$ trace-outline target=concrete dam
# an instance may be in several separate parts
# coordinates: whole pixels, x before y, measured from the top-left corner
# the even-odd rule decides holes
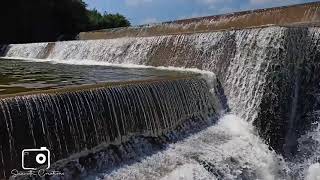
[[[196,179],[311,179],[319,175],[320,141],[319,121],[320,51],[320,2],[307,4],[176,21],[145,26],[79,33],[79,40],[71,41],[25,44],[11,44],[1,47],[1,61],[23,61],[78,66],[112,66],[117,67],[167,69],[192,72],[193,73],[144,80],[124,81],[109,83],[97,83],[93,80],[94,84],[49,89],[0,95],[0,177],[5,179],[12,176],[12,169],[19,169],[21,162],[21,151],[26,148],[33,149],[46,146],[51,152],[51,169],[64,172],[63,179],[176,179],[179,173],[192,171],[191,176]]]

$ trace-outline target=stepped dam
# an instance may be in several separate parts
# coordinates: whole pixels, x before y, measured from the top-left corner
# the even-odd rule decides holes
[[[60,69],[65,66],[70,66],[64,72],[74,67],[79,74],[72,74],[56,85],[49,85],[33,88],[46,80],[30,77],[33,90],[15,89],[14,93],[0,93],[0,178],[7,178],[12,175],[10,171],[21,164],[21,150],[48,147],[51,151],[52,169],[66,173],[62,179],[178,179],[183,174],[198,179],[314,179],[320,176],[320,147],[319,115],[320,105],[320,53],[319,2],[301,5],[171,22],[159,25],[80,33],[79,40],[56,42],[24,44],[13,44],[2,46],[0,62],[15,62],[15,68],[21,63],[47,63]],[[126,76],[137,75],[137,79],[122,79],[107,83],[103,81],[106,77],[106,67],[137,69],[129,73],[125,69]],[[236,24],[246,18],[251,24]],[[76,81],[71,81],[70,77],[77,77]],[[258,23],[260,19],[265,19],[264,23]],[[0,84],[8,84],[5,79]],[[151,72],[144,71],[153,68]],[[120,75],[124,70],[118,70]],[[93,72],[81,76],[86,72]]]

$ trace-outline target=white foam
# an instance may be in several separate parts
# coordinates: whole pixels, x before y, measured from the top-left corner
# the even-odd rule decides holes
[[[213,179],[211,180],[217,179],[214,177],[200,165],[198,164],[193,164],[189,163],[191,164],[186,164],[179,167],[175,169],[170,173],[161,179],[162,180],[178,180],[176,179],[183,180],[181,179],[185,180],[204,179]]]
[[[316,164],[312,164],[307,171],[306,176],[306,180],[320,180],[320,164],[318,163],[314,163]]]
[[[320,166],[319,162],[320,156],[320,124],[316,123],[315,125],[314,123],[315,128],[304,135],[301,136],[298,140],[298,153],[295,158],[293,162],[288,162],[288,165],[294,175],[295,177],[296,175],[299,179],[316,180],[320,180]]]
[[[256,134],[252,125],[240,118],[234,115],[227,115],[220,119],[218,123],[202,131],[174,144],[169,145],[168,149],[164,151],[155,154],[131,165],[125,166],[110,173],[105,175],[105,179],[195,179],[213,179],[217,178],[230,179],[242,178],[271,180],[279,178],[278,170],[283,168],[279,166],[280,158],[272,151],[268,150],[268,148]],[[211,173],[202,162],[209,163],[209,167],[213,169]]]

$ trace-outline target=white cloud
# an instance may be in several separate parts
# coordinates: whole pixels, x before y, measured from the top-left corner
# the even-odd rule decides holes
[[[205,4],[212,4],[222,1],[220,0],[196,0],[199,2]]]
[[[207,6],[208,11],[209,10],[213,10],[217,11],[219,8],[224,7],[225,4],[229,4],[235,1],[236,0],[195,0],[196,2],[204,5]]]
[[[250,0],[250,3],[253,4],[263,4],[267,3],[272,4],[281,3],[290,2],[290,0]]]
[[[200,17],[211,15],[207,12],[194,12],[190,15],[192,16],[189,16],[189,18]]]
[[[150,24],[159,22],[156,18],[150,17],[145,19],[140,23],[143,24]]]
[[[144,4],[153,2],[155,0],[125,0],[125,4],[128,6],[139,6]]]
[[[224,7],[217,10],[218,15],[219,14],[223,14],[235,12],[239,11],[241,10],[229,7]]]
[[[225,3],[229,3],[235,0],[195,0],[199,3],[206,4],[207,5],[211,5]]]

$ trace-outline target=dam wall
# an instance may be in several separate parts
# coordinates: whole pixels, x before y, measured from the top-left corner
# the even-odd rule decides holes
[[[41,60],[44,56],[57,62],[84,64],[89,61],[104,63],[127,64],[132,64],[156,66],[169,66],[189,68],[195,68],[210,71],[216,74],[223,86],[229,101],[229,105],[234,112],[251,121],[256,118],[259,105],[263,95],[264,83],[268,74],[267,69],[271,63],[277,61],[276,56],[285,40],[278,41],[285,38],[285,34],[288,28],[278,27],[270,27],[266,28],[261,28],[231,31],[189,34],[148,37],[124,38],[115,39],[97,40],[76,41],[56,42],[50,52],[46,52],[48,43],[21,44],[9,45],[7,48],[6,57],[36,58]],[[49,54],[44,55],[45,52]]]
[[[259,114],[254,123],[255,126],[258,127],[260,135],[265,138],[268,143],[271,147],[276,147],[286,157],[291,157],[295,154],[297,146],[296,139],[308,131],[314,122],[318,122],[317,113],[319,109],[320,102],[318,98],[320,78],[319,72],[320,68],[320,36],[318,28],[290,28],[286,30],[283,38],[279,40],[278,52],[272,56],[276,59],[270,65],[265,83],[264,94],[261,101]]]
[[[32,93],[6,96],[0,98],[0,178],[9,177],[11,169],[21,169],[21,153],[23,149],[38,149],[43,146],[50,149],[52,162],[65,158],[85,150],[89,150],[101,144],[119,144],[134,136],[157,137],[175,129],[190,120],[207,122],[209,116],[213,118],[219,116],[219,110],[214,106],[215,102],[206,81],[199,77],[176,79],[163,79],[122,83],[110,85],[99,85],[58,90],[51,90]]]
[[[319,26],[320,20],[320,2],[315,2],[313,3],[309,3],[290,6],[272,8],[238,12],[228,14],[204,17],[194,18],[161,23],[133,27],[123,28],[109,29],[87,32],[81,32],[78,37],[79,40],[102,39],[125,37],[137,37],[154,36],[174,34],[182,34],[217,31],[236,29],[255,28],[255,27],[275,25],[278,26]]]
[[[290,154],[295,149],[297,137],[305,132],[316,119],[312,115],[318,105],[316,96],[319,88],[319,62],[319,39],[320,29],[316,27],[290,27],[272,26],[247,29],[202,33],[169,35],[148,37],[135,37],[112,39],[61,42],[51,43],[49,49],[47,43],[9,45],[6,50],[5,57],[38,58],[46,58],[56,62],[76,64],[105,63],[146,65],[155,66],[171,66],[189,68],[197,68],[215,73],[223,88],[231,111],[239,115],[248,121],[253,122],[266,142],[278,152]]]

